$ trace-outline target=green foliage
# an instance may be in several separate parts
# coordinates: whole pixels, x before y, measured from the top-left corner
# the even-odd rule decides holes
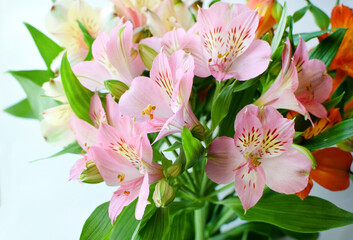
[[[309,11],[310,6],[308,5],[298,10],[293,14],[293,18],[294,22],[295,22],[299,21],[306,13],[308,9]]]
[[[120,81],[116,80],[108,80],[104,82],[104,84],[107,89],[116,99],[120,99],[124,92],[128,90],[129,88],[126,84]]]
[[[318,59],[324,62],[327,68],[330,65],[337,52],[345,34],[346,30],[347,29],[339,29],[332,34],[326,38],[318,45],[311,51],[309,55],[310,59]]]
[[[148,219],[148,223],[140,230],[139,231],[139,239],[143,240],[144,239],[165,239],[165,238],[171,227],[170,222],[169,208],[157,208],[151,217]]]
[[[272,57],[275,52],[280,44],[281,40],[282,42],[282,38],[285,28],[286,28],[287,14],[287,8],[286,1],[283,6],[282,13],[280,20],[278,24],[277,29],[275,33],[274,37],[271,44],[271,49]]]
[[[84,61],[88,61],[92,59],[93,58],[92,53],[92,45],[95,39],[91,36],[85,26],[78,20],[77,21],[77,22],[82,32],[83,36],[83,38],[85,42],[88,46],[89,50],[87,55]]]
[[[306,33],[302,33],[294,34],[293,37],[293,41],[294,45],[298,45],[299,41],[299,37],[303,39],[304,41],[308,41],[314,38],[316,38],[326,33],[332,33],[334,29],[335,30],[345,30],[345,28],[335,28],[333,29],[329,29],[313,32]]]
[[[56,43],[41,32],[31,25],[27,23],[24,23],[26,27],[30,33],[42,57],[46,65],[48,70],[50,70],[50,66],[54,59],[58,56],[61,51],[63,51],[63,48],[56,44]]]
[[[28,99],[26,98],[11,106],[3,110],[6,112],[14,116],[23,118],[36,119],[36,117],[33,112]]]
[[[314,233],[337,227],[348,225],[353,223],[353,213],[348,212],[321,198],[309,196],[303,200],[294,195],[289,195],[274,193],[267,196],[263,196],[258,203],[244,214],[244,210],[238,197],[234,197],[220,202],[220,203],[230,207],[242,219],[248,221],[262,222],[269,223],[287,230],[305,233]]]
[[[191,132],[185,127],[183,127],[182,134],[182,143],[185,154],[186,160],[186,164],[185,168],[187,169],[195,165],[203,156],[204,152],[204,148],[200,142],[199,140],[192,136]]]
[[[48,159],[60,156],[64,154],[70,153],[71,154],[78,154],[82,153],[82,149],[80,145],[76,142],[72,143],[63,148],[62,150],[48,157],[43,158],[36,160],[34,160],[34,162],[40,160]]]
[[[62,60],[61,67],[61,77],[64,89],[66,95],[70,105],[73,111],[77,117],[89,123],[93,123],[92,122],[89,116],[90,100],[94,93],[90,91],[84,87],[82,85],[72,71],[66,53],[65,53]]]
[[[145,44],[139,44],[138,49],[139,47],[139,52],[142,60],[147,69],[151,70],[152,66],[153,61],[158,54],[155,50]]]
[[[330,19],[325,12],[324,13],[321,9],[310,3],[308,6],[309,6],[309,9],[313,16],[316,24],[322,29],[327,29],[330,23]]]
[[[43,70],[34,70],[30,71],[9,71],[10,74],[19,82],[21,86],[24,90],[27,96],[27,101],[30,106],[31,110],[27,110],[31,112],[36,119],[41,119],[43,118],[41,114],[44,110],[58,105],[58,103],[52,99],[45,96],[43,89],[41,87],[43,83],[49,81],[51,74],[49,71]],[[17,110],[21,110],[18,107],[17,105]],[[17,112],[17,115],[22,114]],[[24,106],[22,102],[22,107]]]

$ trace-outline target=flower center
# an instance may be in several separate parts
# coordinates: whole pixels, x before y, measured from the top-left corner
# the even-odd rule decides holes
[[[152,106],[151,104],[147,104],[149,105],[143,110],[142,111],[142,115],[145,115],[150,116],[148,117],[152,120],[154,117],[153,112],[156,108],[156,106]]]

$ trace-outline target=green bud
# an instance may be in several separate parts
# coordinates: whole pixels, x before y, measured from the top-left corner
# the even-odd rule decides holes
[[[149,69],[151,69],[153,61],[158,54],[155,50],[145,44],[139,44],[138,49],[139,47],[139,52],[142,60],[145,66]]]
[[[170,166],[167,170],[167,177],[170,177],[175,178],[180,174],[182,165],[181,163],[177,163],[177,164]]]
[[[174,191],[173,189],[168,183],[165,179],[161,179],[156,185],[155,190],[153,194],[153,199],[156,206],[157,207],[166,207],[171,203],[172,203],[175,197]]]
[[[104,82],[105,87],[107,88],[112,95],[113,96],[117,99],[120,99],[124,92],[128,90],[130,88],[127,85],[120,81],[116,80],[108,80]]]
[[[85,183],[91,183],[91,184],[103,182],[103,179],[97,168],[95,163],[93,163],[95,162],[91,160],[86,163],[86,168],[81,174],[79,178],[80,179]]]
[[[193,136],[201,141],[205,140],[208,137],[209,133],[201,124],[197,124],[199,125],[194,125],[194,126],[190,128],[190,132],[191,132]]]
[[[317,165],[316,161],[312,153],[311,152],[311,151],[304,147],[300,145],[292,144],[291,147],[297,150],[302,154],[310,159],[312,163],[312,169],[315,169]]]

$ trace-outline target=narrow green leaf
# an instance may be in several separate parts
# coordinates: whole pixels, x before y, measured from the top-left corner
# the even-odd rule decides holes
[[[294,45],[298,45],[299,43],[299,37],[301,37],[304,41],[308,41],[314,38],[316,38],[322,35],[323,34],[327,33],[331,33],[335,30],[344,30],[347,28],[336,28],[332,29],[328,29],[314,32],[305,33],[301,33],[295,34],[293,36],[293,41]]]
[[[77,21],[77,22],[82,32],[85,43],[88,45],[89,49],[89,50],[85,59],[84,60],[84,61],[88,61],[92,59],[93,58],[92,53],[92,45],[95,40],[89,33],[85,26],[84,27],[83,23],[78,20]]]
[[[65,53],[62,60],[60,74],[61,72],[61,77],[65,93],[72,109],[76,116],[85,121],[89,123],[93,123],[92,122],[89,116],[90,100],[94,93],[90,91],[84,87],[82,85],[72,71],[70,64]]]
[[[140,221],[135,219],[135,209],[137,201],[138,200],[135,200],[123,209],[123,210],[119,215],[116,220],[114,224],[113,230],[110,237],[110,240],[131,240],[134,233],[140,222]]]
[[[341,111],[342,114],[344,110],[344,106],[348,103],[353,99],[353,78],[349,76],[346,76],[345,78],[338,87],[333,94],[332,97],[335,97],[335,99],[339,97],[344,93],[341,100],[338,105]]]
[[[31,25],[27,23],[24,23],[31,35],[48,69],[49,70],[50,70],[50,66],[53,60],[58,56],[61,51],[63,51],[63,48],[61,47],[41,32]]]
[[[17,117],[25,118],[36,119],[36,117],[33,112],[29,102],[27,98],[3,110],[7,113]]]
[[[212,129],[214,130],[225,116],[227,115],[232,98],[233,88],[235,84],[235,81],[234,83],[228,86],[221,91],[217,96],[213,104],[211,114],[212,125]]]
[[[342,95],[340,95],[336,97],[331,96],[333,97],[331,97],[332,99],[323,103],[323,106],[327,109],[325,110],[329,110],[336,106],[337,104],[341,102],[342,99],[345,94],[344,90],[341,94]]]
[[[162,151],[164,152],[173,151],[181,148],[182,146],[181,142],[175,141],[177,142],[175,142],[170,146],[168,148]]]
[[[309,7],[309,9],[313,16],[316,24],[322,29],[327,29],[330,23],[330,19],[325,12],[324,12],[319,8],[312,4],[310,4]]]
[[[337,52],[344,37],[346,30],[347,29],[341,29],[336,31],[332,34],[326,38],[310,52],[310,56],[309,54],[310,59],[318,59],[324,62],[327,68],[330,65]]]
[[[306,141],[302,144],[304,146],[310,150],[314,150],[332,146],[341,141],[353,136],[353,119],[348,119],[336,124],[327,130],[312,138]]]
[[[142,239],[164,239],[165,237],[168,233],[170,229],[170,223],[169,208],[157,208],[153,215],[148,221],[144,227],[139,231],[139,238]]]
[[[153,61],[158,54],[155,50],[145,44],[139,44],[138,46],[140,55],[143,62],[146,67],[146,68],[150,70],[152,67],[152,65]]]
[[[169,232],[165,238],[165,240],[190,240],[194,238],[194,234],[193,225],[189,223],[194,221],[192,221],[193,216],[193,212],[184,209],[181,213],[174,215],[172,218],[170,231]]]
[[[300,20],[306,13],[307,11],[310,7],[309,5],[306,6],[298,10],[293,14],[293,18],[294,22],[296,22]]]
[[[97,207],[92,213],[86,221],[84,225],[81,233],[80,240],[100,240],[109,239],[109,237],[113,228],[113,226],[110,219],[108,214],[109,202],[106,202]]]
[[[192,136],[191,132],[184,126],[182,132],[182,143],[185,154],[186,160],[186,165],[185,169],[187,169],[191,167],[199,161],[202,157],[204,152],[204,148],[199,140]]]
[[[43,118],[41,114],[44,110],[59,105],[56,101],[50,98],[45,97],[44,91],[41,87],[43,83],[49,81],[51,75],[49,71],[35,70],[31,71],[8,71],[20,84],[24,90],[27,96],[28,102],[32,110],[33,114],[38,120]]]
[[[277,29],[275,33],[274,37],[271,44],[271,51],[272,55],[274,54],[278,47],[282,39],[283,34],[286,26],[287,14],[287,9],[286,2],[284,2],[282,13],[280,20],[278,24]]]
[[[65,147],[60,151],[48,157],[43,158],[32,161],[30,162],[36,162],[36,161],[48,159],[60,156],[64,154],[70,153],[71,154],[78,154],[82,153],[82,149],[80,145],[76,142],[70,144]]]
[[[116,80],[108,80],[104,82],[104,84],[107,89],[116,99],[120,99],[120,98],[129,88],[126,84],[120,81]]]
[[[274,193],[264,197],[252,208],[250,208],[244,215],[244,210],[238,197],[236,197],[222,201],[220,203],[228,206],[234,210],[241,219],[248,221],[265,222],[292,231],[306,233],[313,233],[351,224],[353,223],[353,213],[351,213],[339,208],[330,202],[321,198],[309,196],[303,200],[294,195],[289,195]]]

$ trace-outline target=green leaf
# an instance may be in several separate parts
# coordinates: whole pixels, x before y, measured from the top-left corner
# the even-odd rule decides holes
[[[310,4],[309,7],[309,9],[313,16],[316,24],[322,29],[327,29],[330,23],[330,20],[326,13],[324,12],[320,9],[314,5],[312,4]]]
[[[56,44],[56,43],[41,32],[31,25],[27,23],[24,23],[31,35],[48,69],[49,70],[50,70],[50,66],[53,60],[58,56],[61,51],[63,51],[63,48]]]
[[[278,24],[277,29],[275,33],[274,37],[271,44],[271,51],[272,55],[274,54],[278,47],[282,39],[283,34],[286,26],[287,14],[287,9],[286,2],[284,2],[282,13],[280,20]]]
[[[293,14],[293,18],[294,22],[296,22],[300,20],[305,14],[310,7],[309,5],[306,6],[298,10]]]
[[[304,146],[310,150],[314,150],[332,146],[341,141],[353,136],[353,119],[349,119],[338,123],[327,130],[312,138],[306,141],[302,144]]]
[[[83,23],[78,20],[77,21],[77,22],[82,32],[85,43],[88,45],[89,49],[88,53],[84,61],[88,61],[92,59],[93,58],[92,53],[92,45],[95,40],[89,33],[85,26],[84,27]]]
[[[89,116],[90,100],[94,93],[90,91],[84,87],[82,85],[72,71],[70,64],[67,58],[67,54],[65,53],[62,60],[60,72],[64,90],[70,105],[73,111],[77,117],[89,123],[93,123],[92,122]]]
[[[256,83],[258,82],[259,78],[258,76],[257,78],[255,78],[245,81],[237,81],[235,84],[233,91],[233,93],[242,91],[247,89],[252,86]]]
[[[310,56],[309,54],[310,59],[318,59],[324,62],[327,68],[330,65],[337,52],[344,37],[346,30],[347,29],[341,29],[336,31],[332,34],[326,38],[310,52]]]
[[[217,96],[213,104],[211,114],[212,125],[212,129],[214,130],[225,116],[227,115],[232,98],[233,88],[235,84],[235,81],[234,83],[228,86],[221,91]]]
[[[289,195],[274,193],[262,197],[258,203],[244,214],[244,210],[238,197],[225,200],[220,203],[228,206],[234,210],[242,220],[250,221],[263,222],[269,223],[282,228],[292,231],[306,233],[313,233],[351,224],[353,223],[353,213],[351,213],[339,208],[330,202],[321,198],[309,196],[303,200],[294,195]]]
[[[126,84],[120,81],[116,80],[108,80],[104,82],[104,84],[107,89],[116,99],[120,99],[120,98],[129,88]]]
[[[33,162],[35,162],[41,160],[48,159],[60,156],[64,154],[70,153],[71,154],[78,154],[82,153],[82,149],[80,145],[76,142],[72,143],[63,148],[62,150],[48,157],[43,158],[32,161]]]
[[[338,106],[340,109],[342,116],[344,111],[344,106],[348,103],[353,99],[353,78],[349,76],[346,76],[345,78],[338,87],[333,94],[332,97],[338,98],[341,93],[341,96],[344,92],[344,94],[341,100],[338,105]]]
[[[190,223],[193,217],[193,212],[184,209],[181,213],[177,214],[172,217],[171,226],[170,230],[165,239],[168,240],[185,240],[192,239],[194,238],[193,225],[191,224]]]
[[[138,46],[140,55],[143,62],[146,67],[146,68],[150,70],[152,67],[152,65],[153,61],[158,54],[155,50],[145,44],[139,44]]]
[[[86,221],[84,225],[81,233],[80,240],[102,240],[109,239],[109,237],[113,228],[113,226],[110,219],[108,214],[109,202],[106,202],[97,207],[89,217]]]
[[[170,223],[169,208],[157,208],[157,209],[152,216],[148,221],[144,227],[139,231],[139,238],[142,239],[164,239],[170,229]]]
[[[110,240],[131,240],[140,222],[140,221],[135,219],[135,209],[137,201],[138,200],[135,200],[127,206],[125,207],[124,208],[117,218],[114,224],[113,230],[110,237]]]
[[[315,169],[317,165],[317,163],[311,151],[304,147],[299,145],[293,144],[292,143],[291,147],[296,149],[299,152],[304,155],[311,160],[312,164],[312,169]]]
[[[13,116],[25,118],[36,119],[36,117],[33,112],[29,102],[27,98],[3,110],[9,114],[13,115]]]
[[[299,37],[301,37],[304,41],[308,41],[314,38],[316,38],[322,35],[322,34],[329,33],[333,32],[333,30],[346,30],[346,28],[336,28],[332,29],[328,29],[314,32],[306,33],[302,33],[294,34],[293,37],[293,41],[294,45],[298,45],[299,41]]]
[[[177,141],[175,141],[172,145],[167,148],[168,149],[163,150],[163,152],[173,151],[181,148],[182,146],[181,142]]]
[[[199,140],[192,136],[191,132],[184,126],[182,132],[182,143],[186,159],[186,165],[185,169],[187,169],[191,167],[197,163],[203,156],[204,151],[204,147],[202,145]]]
[[[340,95],[336,97],[332,97],[334,96],[330,97],[333,99],[327,101],[323,103],[323,106],[327,109],[325,110],[329,110],[336,106],[337,104],[341,102],[342,99],[345,94],[344,90],[341,94],[342,95]]]
[[[27,96],[28,102],[32,110],[34,116],[38,119],[42,119],[42,113],[44,110],[59,105],[56,101],[50,98],[45,97],[44,91],[41,87],[43,83],[49,81],[51,75],[49,71],[35,70],[30,71],[8,71],[20,84],[24,90]]]

